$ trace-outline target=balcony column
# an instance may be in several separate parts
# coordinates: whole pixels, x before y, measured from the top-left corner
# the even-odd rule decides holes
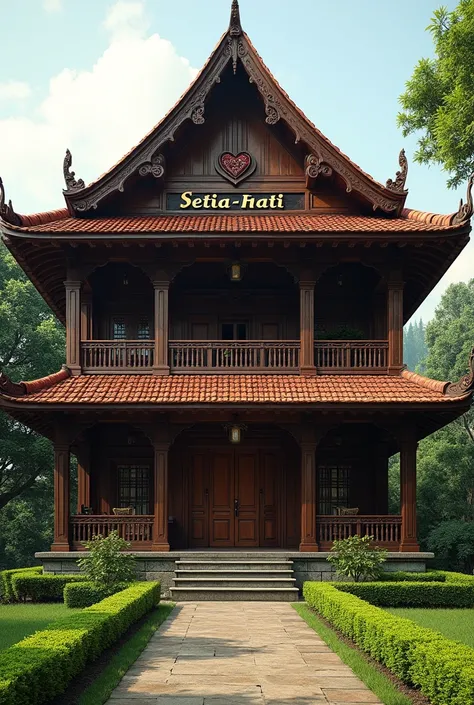
[[[153,280],[154,292],[154,333],[155,337],[153,374],[158,375],[169,375],[170,369],[168,357],[169,337],[169,315],[168,311],[169,301],[169,281],[162,281]]]
[[[80,375],[82,370],[81,365],[81,353],[80,349],[81,331],[81,281],[75,281],[68,280],[65,282],[66,296],[66,363],[73,376]]]
[[[403,288],[404,286],[401,273],[393,272],[389,279],[387,289],[388,340],[388,374],[393,375],[399,375],[403,367]]]
[[[70,551],[69,536],[70,504],[70,447],[68,443],[64,442],[64,438],[58,438],[54,445],[54,537],[51,551]]]
[[[299,284],[300,288],[300,374],[307,376],[316,375],[314,344],[314,298],[315,280],[306,277],[302,277]]]
[[[400,551],[411,552],[418,552],[416,510],[416,481],[417,449],[418,445],[413,428],[407,428],[401,436],[400,453],[400,499],[402,520],[401,533],[401,540]]]
[[[89,507],[91,506],[90,484],[90,449],[88,444],[84,443],[79,446],[76,453],[77,461],[78,485],[77,512],[79,515],[81,512],[82,506]]]
[[[316,458],[317,438],[312,427],[304,430],[300,441],[301,453],[301,539],[299,550],[303,552],[315,552],[319,550],[317,539],[317,477]]]
[[[170,444],[162,439],[155,439],[153,444],[154,450],[154,512],[153,539],[152,550],[157,551],[165,552],[170,550],[168,535],[168,453]]]

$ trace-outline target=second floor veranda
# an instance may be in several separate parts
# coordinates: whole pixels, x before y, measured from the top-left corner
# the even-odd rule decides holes
[[[77,292],[80,302],[80,340],[68,324],[68,354],[76,355],[75,373],[167,373],[199,374],[286,373],[291,374],[338,373],[386,374],[399,372],[402,364],[402,287],[382,278],[375,269],[356,263],[346,263],[328,268],[317,280],[297,279],[284,267],[267,262],[240,263],[231,261],[224,264],[220,262],[198,262],[182,270],[171,282],[151,281],[142,270],[127,263],[111,263],[95,271]]]

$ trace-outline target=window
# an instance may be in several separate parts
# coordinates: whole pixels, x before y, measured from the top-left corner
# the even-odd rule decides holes
[[[319,467],[319,494],[318,513],[324,515],[334,515],[336,507],[349,507],[349,499],[350,466],[332,465]]]
[[[247,323],[223,323],[221,329],[221,340],[233,340],[240,341],[247,340]]]
[[[150,327],[149,323],[147,319],[143,319],[139,321],[137,331],[137,340],[150,340]]]
[[[119,507],[133,507],[137,515],[146,515],[150,514],[150,465],[135,465],[118,465],[118,495]]]
[[[126,325],[124,319],[115,319],[113,322],[113,330],[112,334],[113,336],[113,340],[122,340],[126,339]]]

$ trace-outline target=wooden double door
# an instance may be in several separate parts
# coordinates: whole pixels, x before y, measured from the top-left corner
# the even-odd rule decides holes
[[[188,467],[188,492],[189,502],[188,525],[188,546],[193,547],[233,548],[274,547],[279,546],[280,524],[280,499],[281,475],[280,460],[277,451],[257,449],[236,448],[217,449],[207,452],[203,450],[191,450]]]

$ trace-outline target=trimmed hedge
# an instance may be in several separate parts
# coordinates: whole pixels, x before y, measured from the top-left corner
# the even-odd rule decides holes
[[[385,582],[387,581],[394,582],[446,582],[446,576],[443,572],[439,571],[416,572],[400,571],[394,571],[392,572],[385,572],[380,575],[379,580]]]
[[[439,573],[444,574],[446,582],[452,583],[453,582],[461,583],[474,584],[474,575],[470,575],[462,573],[453,572],[447,571],[436,571]]]
[[[34,567],[10,569],[6,570],[0,572],[0,594],[3,602],[11,602],[15,600],[15,597],[12,586],[12,577],[18,573],[29,575],[42,574],[43,570],[42,566],[32,566]]]
[[[350,593],[374,605],[398,607],[474,607],[474,584],[455,582],[448,583],[438,582],[386,582],[346,583],[332,583],[338,590]]]
[[[327,583],[305,582],[303,592],[306,602],[346,636],[351,639],[364,651],[383,664],[403,681],[420,689],[433,705],[465,705],[474,701],[474,649],[447,639],[435,631],[421,627],[410,620],[395,616]]]
[[[65,691],[70,681],[91,661],[97,658],[101,652],[120,638],[130,626],[160,602],[160,583],[140,582],[80,612],[52,623],[46,629],[24,639],[0,653],[0,704],[5,705],[41,705]]]
[[[65,605],[69,608],[83,608],[88,607],[128,587],[125,583],[121,585],[111,592],[98,586],[91,582],[72,582],[65,585],[63,593]]]
[[[62,601],[64,588],[66,584],[74,582],[83,582],[87,580],[86,576],[79,574],[73,574],[69,575],[63,574],[53,575],[55,574],[32,575],[20,573],[11,577],[12,588],[15,598],[20,601],[30,599],[34,602],[44,602],[58,600]]]

